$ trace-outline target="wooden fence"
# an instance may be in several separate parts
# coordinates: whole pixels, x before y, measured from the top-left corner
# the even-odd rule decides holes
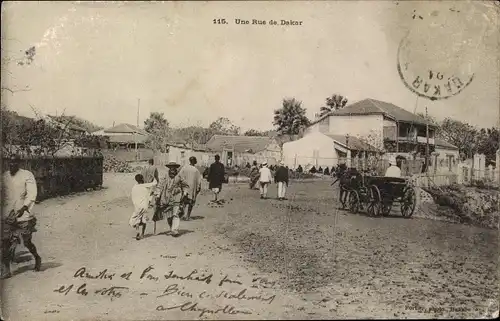
[[[65,195],[75,192],[84,191],[89,188],[96,188],[102,186],[103,180],[103,157],[83,157],[58,157],[26,158],[22,160],[21,168],[31,171],[34,175],[37,183],[38,191],[37,200],[41,200],[56,196]],[[3,158],[2,165],[3,172],[8,170],[8,160]]]

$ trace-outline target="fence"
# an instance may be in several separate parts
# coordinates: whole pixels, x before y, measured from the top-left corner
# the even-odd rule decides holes
[[[154,151],[152,149],[140,148],[136,151],[131,149],[130,150],[126,149],[119,149],[115,150],[111,149],[102,149],[101,152],[103,156],[112,156],[122,161],[129,162],[140,161],[144,161],[150,159],[152,159],[154,155]]]
[[[41,200],[56,196],[65,195],[74,192],[83,191],[89,188],[95,188],[103,185],[103,157],[84,157],[68,157],[54,158],[50,157],[32,158],[26,158],[22,159],[21,168],[31,171],[35,177],[37,183],[38,193],[37,200]],[[8,170],[8,160],[3,158],[2,167],[3,171]]]

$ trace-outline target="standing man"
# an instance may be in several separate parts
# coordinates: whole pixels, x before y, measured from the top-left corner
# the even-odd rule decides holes
[[[253,165],[250,170],[250,181],[249,186],[250,184],[250,189],[254,189],[257,184],[257,183],[259,180],[260,175],[259,172],[259,166],[257,165],[257,161],[253,160]]]
[[[145,183],[152,183],[155,179],[158,183],[159,180],[158,175],[158,171],[156,167],[155,165],[154,167],[154,161],[155,160],[151,159],[148,162],[148,166],[147,166],[142,170],[140,174],[142,175],[144,182]]]
[[[271,171],[270,170],[267,166],[267,162],[265,160],[262,164],[262,168],[259,170],[260,176],[259,180],[260,184],[260,198],[262,199],[266,199],[267,197],[267,188],[270,183],[271,183],[272,179]]]
[[[221,191],[225,176],[225,170],[224,166],[220,161],[220,156],[215,154],[215,162],[211,164],[209,170],[207,178],[209,182],[209,189],[213,190],[214,196],[214,202],[218,202],[218,195]]]
[[[284,166],[284,162],[280,161],[279,165],[275,173],[275,182],[277,183],[278,189],[278,200],[286,200],[285,195],[289,182],[288,169]]]
[[[166,218],[172,236],[176,237],[180,236],[178,231],[180,223],[179,213],[182,209],[183,204],[182,203],[183,198],[187,196],[189,187],[185,181],[178,175],[178,169],[180,165],[174,162],[170,162],[166,166],[168,169],[168,175],[164,177],[157,186],[155,194],[157,209],[155,216],[157,216],[154,220],[155,222],[164,218]]]
[[[36,247],[32,241],[32,235],[36,230],[36,219],[32,211],[37,195],[37,187],[34,175],[29,171],[20,168],[21,160],[19,156],[12,156],[9,162],[9,171],[5,172],[3,176],[2,213],[3,218],[2,251],[2,278],[7,278],[11,276],[10,265],[14,258],[16,245],[20,244],[20,238],[22,238],[24,245],[34,257],[35,261],[34,271],[40,271],[41,267],[41,258],[38,253]]]
[[[201,190],[201,185],[202,177],[199,171],[195,166],[197,163],[196,157],[192,156],[189,159],[189,165],[185,165],[180,171],[178,175],[187,183],[188,187],[188,193],[185,205],[187,205],[187,215],[182,219],[189,222],[191,213],[196,201],[197,196]]]

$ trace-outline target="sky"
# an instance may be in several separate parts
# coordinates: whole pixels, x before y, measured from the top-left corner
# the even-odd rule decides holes
[[[437,118],[452,117],[482,127],[499,126],[499,15],[480,2],[369,1],[275,2],[159,2],[151,3],[110,1],[106,2],[2,2],[2,57],[17,57],[30,46],[35,46],[37,51],[34,63],[28,66],[2,65],[2,87],[21,88],[29,86],[30,90],[12,93],[2,91],[2,100],[12,110],[26,116],[35,116],[32,108],[44,114],[75,115],[105,127],[121,123],[137,124],[138,105],[140,127],[151,111],[163,112],[172,126],[207,125],[218,117],[227,117],[244,130],[252,128],[263,130],[272,129],[273,110],[281,107],[283,98],[295,98],[302,101],[310,119],[324,105],[326,97],[336,93],[346,96],[350,103],[367,98],[371,98],[393,103],[412,112],[424,112],[427,105],[429,114]],[[413,71],[425,70],[430,62],[436,68],[450,68],[465,75],[475,74],[472,83],[460,93],[446,100],[432,101],[418,97],[406,88],[397,70],[399,44],[405,35],[414,40],[409,50],[421,58],[413,57]],[[269,19],[303,21],[301,26],[270,26]],[[266,20],[266,25],[236,25],[234,19]],[[229,24],[223,25],[212,23],[216,18],[225,18]]]

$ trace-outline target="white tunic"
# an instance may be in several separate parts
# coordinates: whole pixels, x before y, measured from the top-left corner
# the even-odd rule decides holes
[[[260,174],[260,178],[259,181],[265,183],[265,182],[269,183],[272,182],[272,175],[270,169],[267,167],[263,167],[259,170]]]
[[[397,166],[391,165],[386,171],[385,176],[388,177],[401,177],[401,171],[399,167]]]
[[[151,193],[152,189],[157,183],[155,179],[154,181],[150,183],[138,184],[134,185],[132,189],[131,196],[134,207],[134,211],[129,221],[129,224],[134,227],[139,223],[147,221],[147,219],[144,215],[149,207],[149,203],[151,199]]]
[[[10,174],[10,170],[5,172],[3,178],[3,187],[5,190],[4,198],[2,201],[3,213],[7,216],[12,210],[16,211],[20,210],[23,206],[27,206],[28,208],[21,217],[17,218],[17,221],[27,221],[35,217],[32,211],[37,195],[37,187],[35,177],[29,170],[19,169],[17,173],[13,175]]]

